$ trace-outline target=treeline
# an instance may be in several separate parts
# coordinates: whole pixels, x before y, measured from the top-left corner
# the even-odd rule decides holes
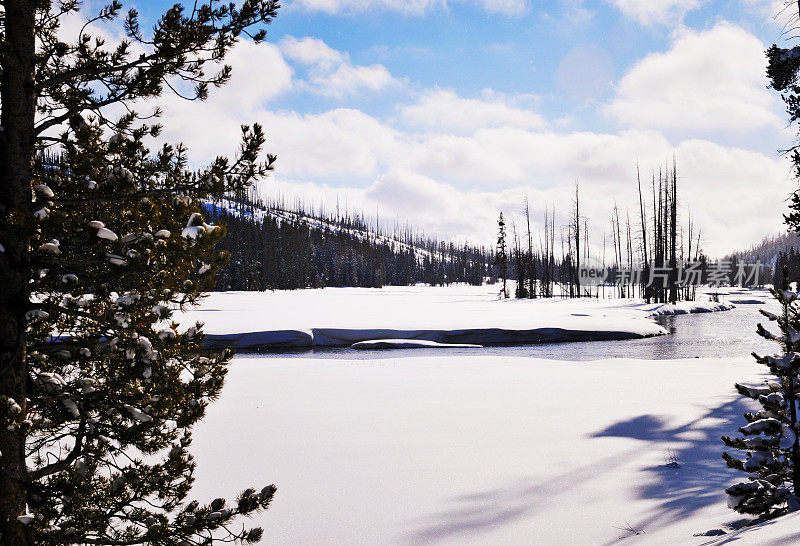
[[[496,273],[503,282],[502,294],[509,295],[505,287],[505,278],[516,279],[515,298],[553,297],[602,297],[610,294],[619,297],[641,297],[650,302],[674,302],[695,297],[695,286],[681,278],[684,264],[694,263],[694,281],[706,280],[709,273],[708,261],[701,251],[701,236],[690,213],[684,224],[679,216],[678,181],[677,165],[673,162],[653,173],[647,189],[637,171],[638,210],[622,214],[615,202],[612,210],[610,229],[603,231],[602,236],[590,240],[588,219],[582,214],[579,186],[576,182],[567,225],[561,226],[556,239],[556,207],[544,212],[543,227],[536,236],[532,235],[530,208],[526,199],[520,228],[512,219],[509,232],[508,220],[501,214],[498,223],[498,235],[494,264]],[[590,268],[605,271],[606,282],[586,282]]]
[[[771,283],[775,286],[782,286],[783,280],[783,267],[788,266],[789,282],[800,282],[800,235],[793,232],[788,232],[773,236],[764,237],[761,242],[745,250],[736,252],[725,257],[724,260],[734,263],[761,264],[758,279],[758,284],[764,284]]]
[[[326,215],[305,209],[300,202],[295,204],[290,211],[283,202],[264,203],[255,198],[240,198],[206,204],[209,222],[225,224],[228,234],[218,246],[231,254],[230,262],[217,277],[217,290],[262,290],[337,287],[381,287],[386,285],[405,286],[422,282],[432,285],[444,285],[455,283],[482,284],[490,273],[488,264],[492,261],[491,252],[484,248],[443,242],[417,235],[409,228],[397,229],[388,234],[369,224],[362,215],[334,212]]]
[[[788,283],[797,283],[800,288],[800,252],[796,247],[791,247],[785,251],[779,251],[776,257],[774,265],[766,271],[764,276],[767,277],[767,282],[771,282],[775,286],[779,287],[783,286],[783,273],[784,267],[788,270]]]

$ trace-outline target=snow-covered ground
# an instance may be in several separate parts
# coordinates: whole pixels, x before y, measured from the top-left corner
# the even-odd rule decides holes
[[[234,359],[221,399],[210,406],[207,417],[196,430],[194,450],[198,465],[194,495],[203,500],[274,482],[279,490],[272,508],[254,519],[264,527],[267,544],[613,544],[621,540],[638,544],[722,544],[735,538],[730,534],[741,517],[726,507],[724,488],[742,475],[724,467],[720,435],[734,434],[748,405],[733,390],[734,381],[760,383],[762,369],[750,358],[662,360],[606,360],[574,362],[493,356],[449,356],[372,360],[346,360],[267,357]],[[796,516],[736,535],[736,544],[797,543]],[[692,536],[716,529],[725,530],[723,537]],[[500,304],[514,310],[518,303]]]
[[[433,341],[409,339],[387,339],[361,341],[353,344],[350,348],[362,350],[385,349],[432,348],[442,348],[446,349],[461,348],[482,348],[481,345],[470,344],[440,343]]]
[[[571,299],[500,300],[497,296],[498,286],[458,286],[444,287],[386,287],[382,289],[344,288],[265,292],[228,292],[212,293],[199,308],[188,311],[182,320],[184,324],[197,320],[203,321],[211,343],[240,349],[323,346],[349,346],[356,342],[379,339],[414,339],[450,343],[488,344],[629,339],[664,334],[665,330],[650,318],[656,315],[721,310],[730,306],[708,302],[680,302],[677,306],[649,304],[630,299]]]
[[[779,546],[795,546],[800,543],[800,513],[794,513],[778,519],[750,527],[743,528],[729,535],[719,537],[717,540],[711,540],[704,544],[708,546],[734,543],[738,545]]]

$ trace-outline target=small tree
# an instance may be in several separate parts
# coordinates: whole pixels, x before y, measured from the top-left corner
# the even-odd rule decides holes
[[[722,456],[728,466],[749,474],[749,481],[738,483],[725,490],[729,496],[728,505],[739,513],[772,516],[800,508],[796,495],[800,490],[800,449],[798,445],[797,404],[800,381],[797,374],[800,369],[800,333],[800,309],[797,302],[798,294],[785,289],[771,289],[772,294],[781,305],[782,313],[777,315],[761,309],[762,314],[779,326],[781,334],[777,335],[758,324],[757,333],[763,338],[774,341],[781,347],[781,354],[762,356],[753,354],[758,362],[767,366],[776,379],[760,386],[748,386],[736,383],[735,387],[741,395],[757,401],[762,405],[761,411],[744,413],[748,424],[738,429],[744,437],[731,438],[725,435],[722,439],[726,446],[744,452],[744,460],[725,452]],[[784,274],[785,285],[789,285]]]
[[[0,18],[2,81],[2,127],[0,137],[0,544],[43,544],[208,544],[215,540],[256,542],[263,531],[231,525],[236,517],[268,507],[276,487],[244,490],[230,507],[221,497],[207,504],[186,501],[193,481],[194,462],[188,452],[192,428],[220,393],[231,353],[205,351],[200,325],[180,326],[171,319],[175,310],[197,302],[227,257],[214,249],[225,229],[205,223],[201,199],[246,187],[272,169],[273,156],[263,163],[257,159],[265,138],[260,127],[243,127],[241,148],[233,161],[220,157],[199,172],[188,172],[184,148],[167,145],[151,154],[144,139],[159,133],[159,125],[148,125],[132,108],[133,101],[157,97],[165,85],[195,85],[193,98],[204,99],[210,85],[222,85],[230,76],[229,66],[209,76],[204,72],[220,60],[244,33],[260,40],[278,5],[270,1],[246,0],[240,5],[198,2],[187,13],[177,4],[160,17],[149,37],[140,30],[136,10],[129,11],[123,24],[128,38],[113,47],[81,30],[74,43],[63,43],[58,21],[80,6],[75,0],[41,2],[7,0]],[[48,165],[34,159],[48,145],[58,145],[63,159]],[[115,0],[90,20],[95,23],[117,18],[122,5]],[[111,117],[108,107],[119,105],[122,117]],[[132,52],[131,41],[145,52]]]
[[[507,288],[507,269],[508,261],[505,226],[506,224],[502,213],[501,211],[498,221],[498,233],[496,255],[494,262],[495,266],[499,267],[502,280],[502,288],[500,293],[502,298],[509,298],[509,294]]]

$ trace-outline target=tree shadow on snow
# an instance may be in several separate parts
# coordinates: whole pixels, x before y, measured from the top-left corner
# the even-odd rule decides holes
[[[506,487],[501,487],[458,496],[451,499],[455,507],[424,517],[419,529],[405,536],[406,542],[413,544],[429,543],[459,536],[464,537],[493,529],[512,523],[536,513],[539,507],[547,505],[547,499],[567,493],[576,486],[587,480],[594,479],[603,474],[611,472],[641,451],[637,447],[614,457],[605,458],[554,476],[544,481],[521,480]]]
[[[688,517],[696,511],[714,504],[725,503],[724,489],[743,474],[727,468],[721,457],[724,447],[721,441],[722,435],[735,435],[738,427],[746,424],[742,414],[753,408],[745,400],[737,399],[709,409],[695,420],[671,427],[664,418],[654,415],[642,415],[616,423],[594,434],[590,438],[629,438],[643,442],[622,453],[592,460],[587,464],[544,480],[520,480],[507,486],[475,492],[450,499],[453,507],[424,517],[415,530],[404,537],[408,543],[429,543],[458,537],[471,538],[533,515],[555,497],[567,495],[583,482],[595,480],[639,459],[645,454],[657,453],[664,463],[638,469],[644,474],[637,492],[640,498],[661,502],[641,521],[634,521],[635,513],[625,518],[624,506],[620,506],[620,522],[608,522],[609,527],[631,521],[633,528],[647,531]],[[732,511],[728,528],[735,528],[736,514]],[[707,530],[698,528],[692,532],[703,532]],[[607,544],[617,543],[621,536]]]
[[[742,399],[735,399],[718,407],[709,409],[701,417],[680,425],[670,427],[660,416],[644,415],[619,422],[591,436],[629,438],[652,443],[652,450],[661,450],[665,463],[641,468],[648,476],[638,490],[639,498],[661,501],[660,505],[646,519],[637,522],[636,527],[645,531],[689,516],[696,511],[711,505],[726,502],[724,489],[738,478],[745,478],[743,473],[727,468],[720,455],[726,449],[720,440],[723,435],[736,435],[738,427],[746,424],[742,413],[753,409],[753,405]],[[696,529],[700,533],[706,529]]]

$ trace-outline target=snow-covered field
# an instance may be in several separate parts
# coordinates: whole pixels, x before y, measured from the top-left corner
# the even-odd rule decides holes
[[[726,507],[724,488],[740,476],[724,467],[720,435],[734,433],[747,406],[731,387],[735,381],[759,383],[761,370],[750,357],[724,359],[559,361],[495,356],[449,356],[372,360],[344,360],[265,357],[234,359],[223,395],[196,430],[197,480],[194,494],[201,499],[233,494],[247,487],[275,482],[279,491],[272,509],[254,518],[264,527],[267,544],[612,544],[621,540],[638,544],[721,544],[734,539],[732,528],[742,518]],[[736,536],[736,544],[795,543],[797,518],[786,518]],[[727,531],[722,537],[692,536],[715,529]]]
[[[345,288],[266,292],[224,292],[211,294],[199,308],[188,311],[181,322],[201,320],[211,343],[242,349],[323,346],[349,346],[357,342],[380,339],[412,339],[451,343],[489,344],[618,339],[629,339],[664,334],[665,330],[653,322],[652,316],[678,313],[723,310],[730,306],[708,302],[681,302],[675,306],[650,304],[630,299],[570,299],[498,300],[496,286],[475,287],[459,285],[446,287],[386,287],[382,289]]]

